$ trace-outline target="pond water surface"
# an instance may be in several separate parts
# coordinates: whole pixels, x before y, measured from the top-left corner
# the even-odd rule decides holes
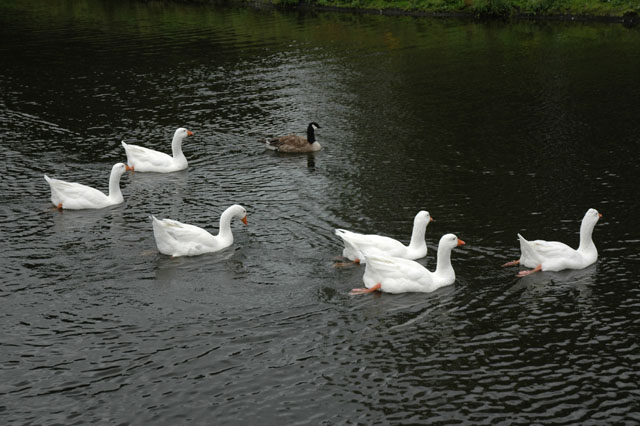
[[[0,423],[5,424],[463,424],[637,424],[640,420],[640,238],[638,225],[640,162],[640,30],[617,25],[532,22],[513,23],[189,6],[160,2],[0,0],[0,144],[0,276]],[[468,243],[453,252],[456,283],[429,294],[348,296],[349,290],[362,285],[363,267],[333,268],[342,248],[334,228],[385,234],[408,242],[414,214],[425,208],[437,220],[427,228],[428,256],[419,262],[433,270],[437,242],[444,233],[453,232]],[[190,165],[186,171],[169,174],[128,173],[121,179],[125,203],[97,211],[56,211],[43,174],[106,189],[110,166],[125,159],[121,140],[168,152],[173,131],[182,125],[195,133],[183,146]],[[500,265],[519,256],[516,234],[577,244],[580,220],[590,206],[604,214],[593,235],[601,258],[586,270],[536,274],[521,280]],[[173,259],[157,253],[149,215],[168,217],[216,231],[220,213],[233,202],[247,207],[249,226],[233,222],[234,246],[212,255]],[[312,155],[280,155],[264,151],[257,138],[304,130],[310,121],[317,121],[323,150]]]

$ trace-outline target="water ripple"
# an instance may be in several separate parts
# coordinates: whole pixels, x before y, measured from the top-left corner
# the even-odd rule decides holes
[[[0,313],[3,345],[0,419],[4,423],[73,424],[112,421],[139,424],[210,424],[212,416],[226,424],[332,424],[363,423],[566,424],[637,423],[640,308],[638,236],[635,228],[637,159],[637,37],[631,30],[595,25],[539,27],[537,23],[493,24],[410,18],[254,10],[193,5],[68,2],[63,6],[33,0],[16,5],[1,4],[2,54],[10,59],[0,74],[1,177]],[[434,293],[349,297],[348,290],[362,285],[363,267],[333,268],[342,248],[335,227],[385,234],[407,242],[416,211],[427,208],[437,220],[427,230],[428,257],[418,261],[433,270],[439,236],[454,231],[468,244],[452,253],[457,282]],[[121,182],[125,203],[98,211],[60,212],[52,206],[43,173],[107,190],[108,169],[123,158],[122,140],[169,152],[172,133],[181,125],[195,132],[183,145],[190,168],[172,174],[126,173]],[[605,214],[593,234],[601,256],[596,264],[583,270],[515,277],[517,269],[499,266],[519,256],[516,232],[578,244],[579,218],[593,205]],[[247,207],[249,226],[233,221],[234,246],[195,258],[171,258],[157,253],[149,216],[169,217],[217,232],[221,211],[234,202]],[[321,153],[283,156],[263,149],[257,139],[292,132],[303,134],[309,121],[320,122]]]

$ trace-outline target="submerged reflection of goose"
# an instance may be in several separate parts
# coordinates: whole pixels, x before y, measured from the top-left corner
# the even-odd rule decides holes
[[[316,167],[315,160],[315,156],[312,154],[308,154],[307,157],[307,167],[310,171],[314,172]]]

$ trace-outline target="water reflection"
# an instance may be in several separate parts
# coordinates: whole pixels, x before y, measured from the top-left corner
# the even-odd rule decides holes
[[[632,422],[638,415],[634,402],[638,360],[633,331],[639,320],[637,211],[638,103],[639,35],[621,26],[524,22],[500,23],[222,8],[216,6],[71,0],[63,3],[32,0],[17,3],[0,1],[1,54],[8,59],[0,74],[0,124],[5,161],[0,162],[2,253],[0,259],[3,342],[2,423],[91,423],[108,417],[122,423],[210,423],[212,412],[222,424],[246,424],[260,417],[264,423],[540,423]],[[432,270],[438,237],[452,231],[470,244],[453,256],[457,282],[434,293],[352,298],[346,293],[362,283],[363,268],[331,268],[342,244],[332,232],[336,227],[382,233],[404,241],[416,211],[425,208],[438,220],[427,229],[428,258],[420,260]],[[167,147],[167,135],[183,124],[197,135],[184,147],[190,169],[173,174],[129,173],[122,181],[125,204],[100,211],[70,212],[51,209],[43,172],[104,188],[104,173],[124,156],[121,139]],[[601,258],[586,270],[534,275],[520,280],[499,265],[517,256],[516,232],[536,231],[556,240],[577,242],[578,219],[592,206],[607,213],[594,235]],[[149,215],[168,217],[216,231],[221,211],[235,202],[248,208],[249,227],[232,225],[235,245],[221,252],[194,258],[173,259],[157,254]],[[323,151],[308,155],[284,155],[264,150],[254,139],[286,129],[304,129],[310,118],[322,123]]]

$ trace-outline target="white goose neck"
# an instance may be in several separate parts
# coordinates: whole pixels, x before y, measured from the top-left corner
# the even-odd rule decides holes
[[[414,222],[413,227],[410,244],[409,243],[409,248],[413,250],[417,250],[426,248],[425,236],[427,225],[426,223],[422,223],[417,218]]]
[[[228,207],[222,214],[220,218],[220,223],[218,236],[226,240],[229,239],[233,244],[233,235],[231,229],[231,221],[235,213],[233,207]]]
[[[113,169],[110,176],[109,183],[109,193],[108,197],[115,202],[120,202],[124,201],[124,199],[120,187],[120,179],[122,174],[114,169]]]
[[[578,249],[579,252],[583,252],[588,251],[595,250],[595,245],[592,239],[593,232],[596,222],[587,222],[583,220],[580,229],[580,243]]]
[[[452,276],[455,280],[455,273],[452,266],[451,261],[451,253],[452,249],[449,247],[443,246],[440,244],[438,248],[437,257],[437,265],[434,274],[438,280],[449,281]]]
[[[174,158],[184,157],[184,155],[181,148],[182,144],[183,137],[180,137],[182,136],[177,134],[173,136],[172,145],[172,154]]]

